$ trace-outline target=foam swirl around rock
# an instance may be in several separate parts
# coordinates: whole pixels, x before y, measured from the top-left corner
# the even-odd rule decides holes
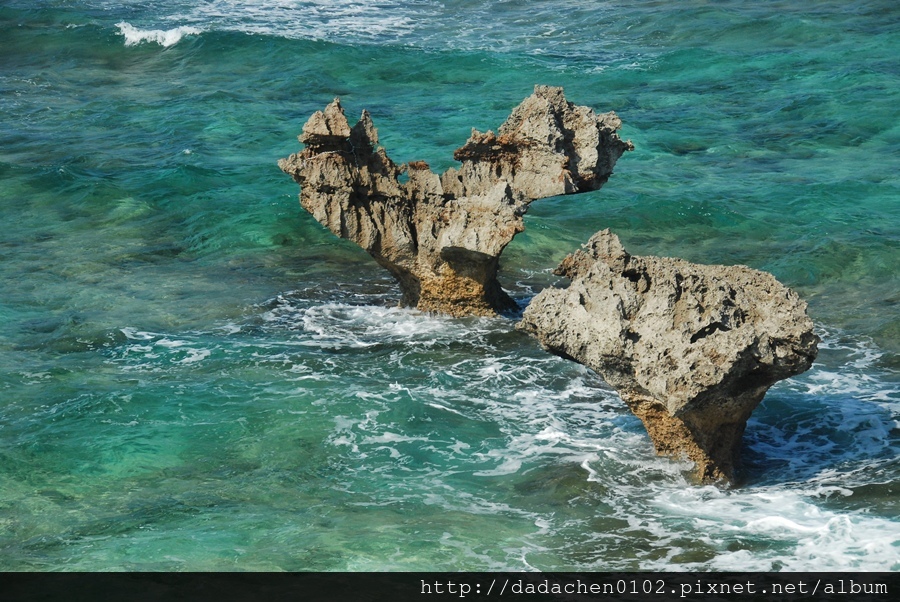
[[[590,367],[615,388],[632,411],[641,419],[660,455],[685,455],[694,462],[701,481],[731,481],[748,417],[773,383],[808,370],[817,354],[818,339],[804,301],[770,274],[742,266],[699,265],[675,258],[630,256],[615,235],[606,229],[594,235],[582,249],[566,257],[556,271],[572,280],[568,289],[547,288],[530,302],[518,327],[536,335],[547,350]]]

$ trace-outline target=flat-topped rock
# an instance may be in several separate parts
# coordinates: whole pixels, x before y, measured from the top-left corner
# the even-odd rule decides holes
[[[301,185],[300,204],[335,235],[354,241],[396,278],[402,291],[401,305],[456,315],[492,315],[514,305],[497,280],[499,256],[516,234],[524,229],[522,217],[533,199],[598,189],[608,180],[617,159],[633,146],[616,135],[621,123],[615,113],[595,114],[592,109],[567,102],[561,89],[537,85],[533,94],[516,107],[497,133],[472,131],[470,139],[453,154],[462,164],[438,176],[422,161],[398,165],[378,145],[377,132],[367,111],[351,129],[338,99],[310,117],[298,138],[307,148],[279,162],[279,167]],[[406,183],[399,180],[402,173],[409,174]]]
[[[600,374],[643,422],[659,455],[684,455],[695,462],[698,477],[705,482],[732,481],[745,425],[751,413],[774,383],[807,370],[817,355],[818,341],[804,301],[770,274],[743,266],[699,265],[675,258],[630,256],[615,235],[605,230],[594,235],[582,249],[566,257],[555,272],[572,280],[567,289],[548,288],[531,300],[518,327],[536,335],[546,350],[583,364]]]

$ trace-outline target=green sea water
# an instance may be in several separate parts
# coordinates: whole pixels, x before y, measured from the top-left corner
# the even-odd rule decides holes
[[[900,7],[889,1],[778,2],[394,1],[27,2],[0,1],[0,570],[900,570],[900,105]],[[622,158],[602,191],[533,202],[521,233],[503,254],[500,281],[521,306],[555,279],[551,268],[598,229],[612,228],[632,253],[676,256],[703,263],[743,264],[771,272],[806,299],[823,343],[812,371],[774,386],[749,423],[739,488],[692,486],[684,463],[656,457],[641,425],[595,373],[542,351],[536,341],[513,329],[517,316],[457,320],[397,308],[397,286],[362,250],[328,233],[298,206],[297,187],[275,162],[300,148],[296,137],[307,117],[339,95],[351,119],[368,108],[394,161],[422,160],[443,171],[472,128],[495,129],[536,84],[563,86],[570,101],[619,114],[636,149]]]

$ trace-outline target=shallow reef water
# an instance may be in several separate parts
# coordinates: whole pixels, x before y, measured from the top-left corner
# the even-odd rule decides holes
[[[742,2],[414,0],[295,1],[11,2],[0,4],[0,518],[0,568],[10,571],[157,570],[596,570],[900,570],[900,317],[899,40],[900,9],[889,1]],[[542,351],[534,340],[512,328],[517,317],[449,318],[397,307],[397,287],[362,250],[331,235],[298,206],[296,185],[276,168],[276,160],[300,149],[296,137],[307,117],[339,95],[351,119],[368,108],[390,157],[446,169],[472,128],[495,129],[536,84],[563,86],[570,101],[619,114],[637,150],[624,156],[602,191],[533,202],[521,233],[502,255],[500,280],[520,306],[556,280],[551,268],[598,229],[612,228],[631,252],[766,269],[804,297],[824,343],[811,371],[773,387],[748,424],[740,485],[729,489],[692,485],[684,462],[656,457],[640,423],[596,374]]]

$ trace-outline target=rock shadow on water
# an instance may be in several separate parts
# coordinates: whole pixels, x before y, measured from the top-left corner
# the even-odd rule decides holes
[[[818,499],[817,505],[837,511],[873,512],[879,515],[890,515],[898,510],[897,486],[893,477],[900,462],[900,430],[889,408],[849,395],[836,394],[809,396],[780,388],[767,397],[749,422],[744,444],[740,485],[749,488],[790,487]]]

